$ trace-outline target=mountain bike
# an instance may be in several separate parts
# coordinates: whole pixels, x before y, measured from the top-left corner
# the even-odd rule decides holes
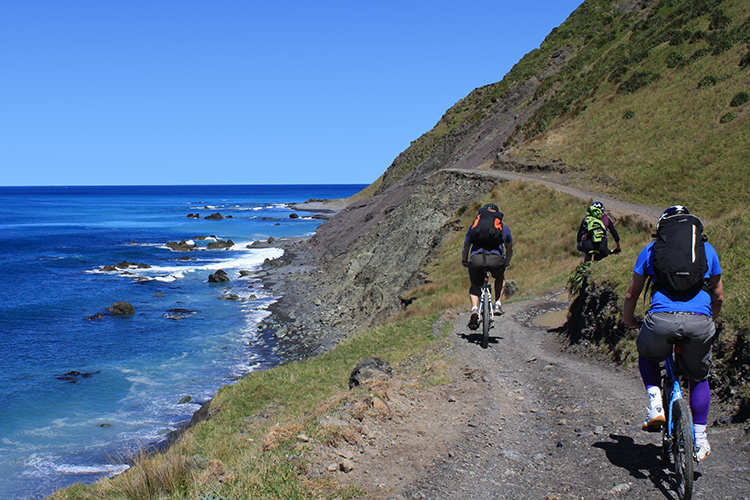
[[[488,347],[489,335],[489,331],[493,324],[492,288],[490,282],[491,273],[487,270],[485,274],[484,282],[481,289],[479,308],[479,315],[482,326],[482,332],[481,347],[485,349]]]
[[[680,500],[690,500],[692,496],[694,475],[693,469],[694,453],[694,429],[691,412],[688,403],[684,398],[680,382],[680,368],[682,348],[682,341],[678,338],[674,342],[674,358],[670,355],[665,362],[665,374],[662,380],[662,387],[663,407],[665,411],[666,424],[662,431],[662,447],[661,456],[664,463],[669,467],[673,466],[675,474],[677,495]]]

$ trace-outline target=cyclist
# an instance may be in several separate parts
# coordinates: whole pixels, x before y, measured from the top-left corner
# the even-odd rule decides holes
[[[464,246],[462,252],[462,265],[468,268],[471,285],[469,290],[471,309],[469,328],[473,330],[478,329],[478,308],[481,292],[481,288],[484,282],[485,270],[489,270],[495,281],[495,304],[493,310],[494,315],[498,316],[503,314],[502,305],[502,299],[505,288],[504,271],[510,263],[513,253],[511,229],[501,221],[504,215],[495,204],[489,203],[480,209],[479,215],[472,226],[467,231]],[[472,230],[477,227],[483,212],[499,220],[502,228],[497,228],[497,235],[492,238],[478,239]]]
[[[609,255],[606,232],[609,231],[616,244],[616,251],[620,252],[620,237],[611,218],[606,213],[605,207],[602,202],[596,201],[587,209],[587,215],[580,223],[577,235],[577,249],[584,254],[584,263],[593,260],[597,261]],[[601,240],[597,241],[593,241],[592,233],[598,229],[601,234]]]
[[[634,315],[637,300],[643,289],[648,276],[654,277],[654,241],[642,249],[636,261],[631,283],[626,291],[623,308],[623,322],[631,328],[639,328],[637,347],[639,355],[639,370],[648,394],[649,404],[647,418],[642,427],[645,431],[658,431],[665,423],[660,386],[661,369],[660,363],[672,353],[672,345],[668,340],[682,338],[688,341],[683,345],[682,370],[688,381],[690,392],[690,405],[695,427],[695,440],[696,458],[700,461],[710,455],[710,446],[706,436],[706,430],[710,401],[710,388],[707,379],[711,362],[712,339],[715,334],[714,320],[720,312],[724,300],[719,259],[716,250],[707,242],[703,242],[706,258],[707,270],[704,275],[704,287],[695,294],[678,296],[660,288],[656,282],[649,310],[641,323]],[[666,209],[660,217],[659,223],[680,214],[690,214],[685,207],[677,205]]]

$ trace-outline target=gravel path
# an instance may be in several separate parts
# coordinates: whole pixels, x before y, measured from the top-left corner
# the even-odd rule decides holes
[[[468,313],[446,318],[454,324],[446,354],[450,383],[420,390],[403,390],[398,380],[406,371],[395,369],[397,380],[388,391],[389,418],[365,421],[368,437],[353,453],[354,469],[347,473],[335,472],[337,482],[358,485],[369,491],[365,498],[385,500],[428,499],[673,499],[671,476],[660,460],[660,434],[640,431],[641,418],[645,416],[645,392],[635,369],[621,369],[603,360],[563,351],[555,335],[531,321],[541,312],[559,309],[566,304],[552,297],[506,305],[506,314],[497,320],[488,349],[480,348],[478,334],[467,329]],[[697,468],[694,499],[750,499],[750,449],[747,424],[725,424],[708,429],[713,454]],[[713,407],[710,422],[722,417]]]

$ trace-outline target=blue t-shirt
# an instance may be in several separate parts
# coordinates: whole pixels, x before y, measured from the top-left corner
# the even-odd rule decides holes
[[[489,254],[495,254],[499,255],[504,256],[504,248],[506,244],[513,241],[511,231],[509,227],[503,223],[502,228],[502,239],[503,243],[501,247],[489,248],[484,249],[478,245],[472,245],[470,253],[472,256],[480,252],[484,251]],[[471,228],[468,229],[465,238],[465,245],[470,243],[469,237]]]
[[[686,296],[677,296],[661,291],[656,291],[653,296],[649,312],[691,312],[712,316],[711,295],[705,290],[701,290],[698,294],[685,300]],[[642,276],[654,276],[652,248],[655,242],[650,242],[640,253],[636,261],[633,271]],[[709,243],[704,242],[708,268],[705,278],[722,274],[717,252]]]

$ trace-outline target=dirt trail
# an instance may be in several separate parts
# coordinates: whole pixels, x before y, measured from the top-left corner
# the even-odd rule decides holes
[[[636,369],[622,369],[604,360],[565,352],[554,334],[531,321],[541,312],[567,309],[568,304],[553,296],[506,305],[506,314],[496,322],[488,350],[479,347],[479,335],[467,329],[468,313],[446,312],[444,319],[454,325],[447,353],[449,384],[425,389],[404,389],[400,380],[410,378],[408,367],[397,368],[388,392],[389,418],[370,420],[365,427],[368,434],[352,455],[355,466],[349,473],[333,472],[336,481],[365,487],[371,499],[654,499],[673,498],[670,472],[664,469],[660,457],[660,435],[639,430],[645,411],[644,390]],[[708,429],[713,454],[697,467],[694,499],[750,499],[750,429],[747,424],[716,424]],[[506,178],[532,180],[584,199],[598,198],[614,216],[636,214],[655,224],[662,208],[635,205],[589,193],[537,175],[477,170],[483,174]],[[712,406],[709,423],[729,421],[716,404]]]
[[[529,174],[503,170],[494,170],[476,169],[471,171],[511,180],[525,180],[545,185],[558,191],[572,195],[585,200],[601,201],[610,213],[615,216],[636,215],[641,217],[647,221],[655,224],[665,207],[660,208],[652,206],[635,204],[594,193],[572,186],[565,184],[566,177],[564,174],[550,173]],[[459,171],[466,171],[468,170],[453,169]]]
[[[532,318],[541,312],[563,308],[567,304],[551,297],[507,305],[505,315],[496,322],[488,350],[479,347],[479,335],[467,329],[468,312],[449,318],[454,326],[447,355],[449,384],[422,390],[403,390],[398,381],[408,369],[396,369],[396,379],[389,391],[390,418],[368,422],[368,439],[354,456],[355,468],[347,474],[338,471],[338,481],[363,486],[371,499],[597,499],[601,498],[646,499],[672,498],[670,479],[660,460],[660,434],[641,432],[640,425],[645,412],[644,389],[635,370],[621,370],[610,363],[562,351],[555,335],[533,324]],[[750,452],[742,425],[724,425],[708,430],[713,449],[712,455],[698,467],[695,499],[750,499]],[[712,412],[711,422],[721,416]]]

